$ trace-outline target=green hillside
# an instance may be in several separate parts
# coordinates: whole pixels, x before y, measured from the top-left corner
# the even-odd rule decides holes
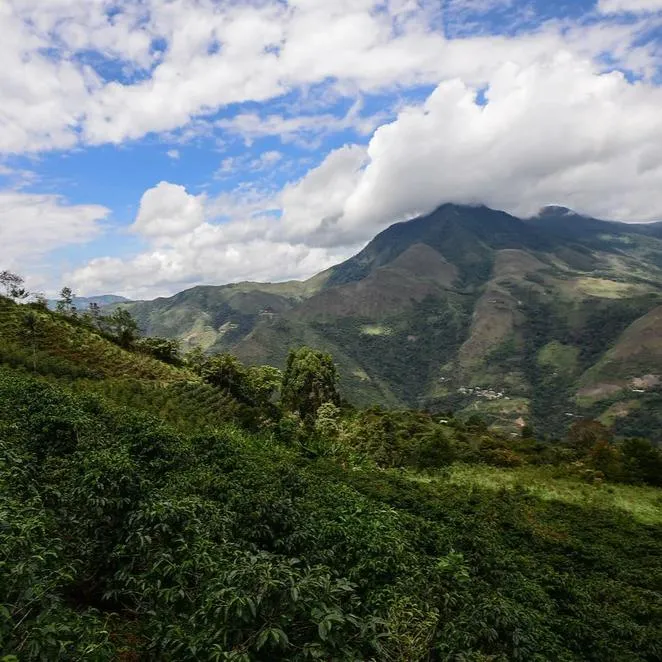
[[[0,660],[233,660],[237,661],[360,660],[415,662],[438,660],[649,662],[662,654],[662,453],[645,440],[613,440],[606,427],[592,421],[576,425],[563,443],[541,443],[528,434],[513,437],[488,431],[483,422],[421,412],[339,407],[333,359],[304,348],[289,356],[278,399],[270,395],[277,372],[246,367],[224,355],[187,368],[156,361],[136,340],[123,347],[88,321],[0,298]],[[556,362],[571,373],[579,357],[555,345],[544,350],[542,363]],[[367,337],[384,337],[384,327],[365,329]]]
[[[446,205],[427,216],[394,225],[377,236],[358,255],[305,283],[249,284],[196,288],[166,299],[129,305],[147,334],[181,338],[186,346],[197,345],[209,352],[231,351],[250,363],[283,366],[289,349],[305,343],[332,352],[341,370],[343,393],[356,405],[426,406],[439,411],[449,408],[482,415],[495,425],[511,431],[526,423],[548,434],[562,434],[574,418],[598,415],[621,431],[659,435],[662,425],[660,392],[662,357],[656,348],[662,332],[650,316],[662,303],[662,239],[658,225],[631,225],[586,218],[559,207],[546,208],[537,218],[523,220],[487,208]],[[643,343],[650,351],[628,351]]]

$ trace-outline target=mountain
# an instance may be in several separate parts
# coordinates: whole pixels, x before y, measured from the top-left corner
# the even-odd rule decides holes
[[[561,207],[546,207],[534,218],[522,219],[491,209],[447,204],[428,215],[393,225],[378,235],[357,255],[306,282],[271,284],[247,283],[215,287],[198,287],[164,299],[127,305],[147,334],[181,338],[185,347],[199,345],[209,352],[231,351],[247,362],[283,365],[289,347],[306,344],[331,351],[339,367],[345,397],[359,405],[416,406],[439,410],[452,409],[484,415],[492,424],[512,430],[527,423],[558,435],[575,417],[595,416],[624,434],[659,434],[662,424],[662,309],[662,224],[627,224],[588,218]]]
[[[96,304],[100,307],[104,307],[116,304],[124,303],[128,303],[131,301],[124,297],[117,295],[107,294],[88,297],[74,297],[72,301],[77,310],[84,311],[88,309],[91,304]],[[57,300],[49,300],[48,305],[50,309],[54,310],[57,304]]]

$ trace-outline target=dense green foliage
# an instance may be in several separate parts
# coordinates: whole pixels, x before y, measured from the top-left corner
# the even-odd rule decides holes
[[[469,325],[472,305],[475,298],[467,295],[447,295],[443,297],[429,296],[411,306],[411,310],[386,316],[381,321],[382,333],[365,333],[365,329],[370,327],[371,319],[345,318],[330,323],[318,322],[313,325],[322,334],[361,365],[367,373],[390,385],[395,394],[401,401],[419,404],[425,402],[430,381],[434,378],[440,367],[453,360],[466,336]]]
[[[326,403],[338,404],[340,399],[337,384],[338,378],[332,357],[328,354],[305,347],[296,350],[292,350],[289,354],[285,371],[283,375],[281,399],[285,409],[296,413],[305,421],[313,420],[321,406]]]
[[[598,422],[579,422],[561,444],[540,443],[526,434],[516,438],[491,432],[479,418],[466,420],[414,411],[355,410],[338,402],[335,367],[329,356],[305,348],[293,353],[281,386],[284,408],[275,399],[280,374],[272,369],[248,368],[230,357],[188,361],[194,370],[167,365],[139,351],[126,351],[80,320],[0,301],[3,357],[0,378],[0,654],[24,660],[279,660],[472,661],[591,661],[650,662],[662,657],[662,502],[653,487],[612,487],[610,481],[659,484],[662,471],[661,451],[641,439],[617,440]],[[482,471],[487,464],[515,478],[520,468],[540,472],[536,479],[545,496],[523,487],[495,487],[485,478],[473,480],[469,467]],[[32,365],[32,335],[14,327],[26,312],[35,312],[39,329],[36,370]],[[555,477],[582,496],[568,500],[554,497]],[[50,358],[81,366],[82,375],[51,369]],[[632,498],[648,498],[646,517],[633,517]],[[94,376],[86,375],[90,351],[98,352]]]

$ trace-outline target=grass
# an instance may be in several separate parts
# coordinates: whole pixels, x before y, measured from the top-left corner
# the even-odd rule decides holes
[[[627,400],[614,403],[611,407],[610,407],[600,416],[598,420],[605,425],[611,428],[619,418],[623,418],[627,416],[632,412],[641,408],[641,403],[636,400]]]
[[[662,491],[652,487],[616,484],[589,484],[577,479],[557,476],[555,469],[550,467],[526,467],[504,469],[481,465],[465,465],[459,464],[451,466],[447,473],[433,477],[411,474],[411,479],[418,482],[431,482],[437,480],[448,480],[452,484],[460,486],[470,486],[497,491],[504,489],[509,490],[522,489],[541,500],[558,501],[578,506],[605,509],[616,508],[626,513],[642,524],[653,525],[662,524]]]
[[[392,330],[387,327],[379,325],[365,325],[361,327],[361,333],[365,335],[374,336],[378,336],[385,335],[387,336],[392,334]]]
[[[579,354],[579,348],[563,344],[555,340],[546,345],[539,351],[537,359],[539,364],[544,366],[548,366],[557,370],[566,375],[571,375],[576,371]]]
[[[574,285],[576,290],[584,295],[596,297],[618,299],[623,298],[637,294],[645,293],[649,289],[634,286],[630,283],[619,282],[606,279],[585,277],[577,280]]]

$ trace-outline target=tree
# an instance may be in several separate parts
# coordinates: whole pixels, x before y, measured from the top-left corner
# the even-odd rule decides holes
[[[340,431],[340,408],[331,402],[326,402],[321,405],[316,414],[315,427],[315,431],[322,441],[331,444],[337,441]]]
[[[147,337],[141,339],[138,343],[138,349],[166,363],[173,365],[181,365],[182,361],[180,354],[180,342],[176,339],[168,339],[156,337]]]
[[[235,356],[227,353],[222,353],[209,358],[202,367],[201,374],[204,380],[208,383],[229,393],[233,396],[239,398],[243,398],[245,394],[244,383],[246,371],[244,367]]]
[[[43,293],[39,292],[34,294],[34,298],[33,305],[42,310],[48,310],[48,301],[46,297]]]
[[[201,375],[204,366],[208,360],[203,350],[198,345],[188,351],[184,356],[183,361],[186,366],[198,375]]]
[[[533,440],[535,437],[535,433],[533,428],[530,425],[526,424],[521,429],[520,435],[522,439]]]
[[[138,335],[139,329],[137,323],[128,310],[121,308],[117,308],[114,313],[106,318],[106,326],[109,332],[120,346],[126,348],[130,348],[134,343]]]
[[[488,431],[488,426],[486,422],[483,417],[479,414],[474,412],[466,419],[465,423],[465,427],[475,433],[484,433]]]
[[[611,444],[607,439],[600,438],[589,451],[587,456],[590,466],[597,471],[601,472],[606,479],[617,481],[622,479],[623,475],[623,468],[621,454],[618,448]]]
[[[91,302],[88,306],[88,314],[92,322],[96,325],[98,325],[101,315],[101,308],[97,302]]]
[[[286,410],[299,413],[302,419],[309,423],[314,422],[317,413],[322,404],[330,402],[336,405],[341,404],[337,386],[338,378],[336,368],[330,354],[314,350],[308,347],[302,347],[299,349],[290,351],[283,379],[281,395],[282,404]]]
[[[63,287],[60,293],[60,298],[57,302],[56,307],[57,312],[66,315],[75,316],[76,312],[76,308],[73,303],[74,295],[70,287]]]
[[[654,485],[662,485],[662,451],[654,446],[650,441],[638,438],[625,439],[621,447],[621,452],[623,460],[625,477],[628,480],[635,482],[642,481]]]
[[[4,288],[6,297],[16,300],[24,299],[28,297],[29,295],[28,291],[23,287],[24,283],[24,279],[20,276],[7,270],[5,270],[0,273],[0,285]]]
[[[254,404],[262,406],[269,404],[282,383],[282,371],[272,366],[251,366],[246,370],[245,377],[246,388],[248,397]]]
[[[419,440],[412,450],[412,455],[411,460],[417,467],[422,469],[449,465],[455,460],[455,450],[452,440],[447,432],[435,426],[429,431],[421,435]]]
[[[574,423],[570,428],[568,432],[567,441],[572,448],[581,454],[586,454],[599,442],[611,442],[611,434],[607,427],[595,420],[582,420]]]

